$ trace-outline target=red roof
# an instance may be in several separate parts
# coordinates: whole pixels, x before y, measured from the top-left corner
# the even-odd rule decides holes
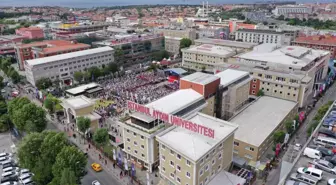
[[[328,35],[319,35],[315,36],[308,36],[300,37],[296,38],[294,42],[305,43],[309,44],[313,44],[330,45],[336,45],[336,36]]]

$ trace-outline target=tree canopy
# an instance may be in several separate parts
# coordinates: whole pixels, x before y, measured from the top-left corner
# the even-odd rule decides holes
[[[81,116],[76,119],[77,126],[80,132],[85,133],[88,128],[90,128],[90,126],[91,122],[89,118]]]
[[[180,45],[180,49],[188,47],[192,44],[192,41],[191,40],[187,38],[183,38],[182,40],[181,38]]]
[[[97,144],[102,146],[106,144],[107,143],[109,138],[107,129],[105,128],[98,128],[95,132],[93,136],[93,139],[96,144],[97,142]]]
[[[36,81],[36,87],[41,90],[43,90],[47,89],[52,86],[52,82],[51,79],[47,78],[40,78],[40,79]]]

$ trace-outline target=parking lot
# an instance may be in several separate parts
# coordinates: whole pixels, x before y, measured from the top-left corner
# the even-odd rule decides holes
[[[335,130],[330,132],[332,133],[330,134],[335,133],[335,135],[333,136],[327,137],[330,135],[321,134],[321,130],[335,128],[336,120],[336,107],[334,104],[334,108],[329,112],[327,116],[323,121],[317,132],[313,133],[313,139],[309,141],[307,147],[315,150],[317,147],[328,148],[330,152],[330,156],[336,156],[335,154],[336,150],[336,145],[327,142],[325,143],[320,143],[314,142],[314,139],[322,137],[323,138],[327,138],[331,140],[336,142],[336,134]],[[318,169],[322,169],[320,168],[319,168],[313,164],[314,159],[310,156],[310,157],[305,156],[303,151],[299,159],[292,169],[291,173],[289,174],[296,173],[299,167],[314,167]],[[317,183],[317,184],[326,185],[328,184],[328,180],[332,179],[336,179],[336,175],[331,173],[324,170],[322,170],[323,172],[322,180]],[[320,159],[324,160],[325,158],[324,154],[320,153],[323,157]],[[285,156],[288,157],[290,156]]]

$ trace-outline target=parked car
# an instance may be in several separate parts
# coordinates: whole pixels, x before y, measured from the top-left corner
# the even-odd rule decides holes
[[[321,159],[322,157],[322,153],[318,150],[307,147],[304,149],[304,151],[303,155],[313,159]]]
[[[317,132],[320,134],[326,135],[328,137],[336,138],[336,133],[331,130],[330,130],[327,128],[322,128]]]
[[[310,176],[304,175],[306,174],[293,173],[290,175],[290,179],[297,181],[303,182],[308,184],[311,185],[316,185],[319,180],[316,178]]]
[[[102,185],[96,180],[92,182],[92,185]]]
[[[336,185],[336,179],[329,179],[328,181],[328,185]]]
[[[320,159],[315,159],[313,162],[313,163],[315,167],[316,168],[329,172],[333,174],[336,174],[336,168],[333,164],[328,161]]]
[[[297,172],[301,174],[304,174],[310,176],[319,180],[322,180],[323,172],[324,171],[311,167],[301,167],[299,168],[298,168]]]
[[[0,157],[0,164],[2,165],[4,162],[12,160],[12,158],[10,157]]]
[[[18,172],[21,170],[17,167],[6,167],[8,168],[3,168],[2,172],[3,170],[3,174],[4,172],[8,172],[13,171]]]
[[[334,165],[336,165],[336,156],[326,156],[324,159],[328,161]]]
[[[0,158],[3,157],[12,157],[14,155],[11,153],[0,153]]]
[[[287,180],[289,181],[286,181],[285,185],[309,185],[307,184],[302,182],[291,180]]]
[[[10,181],[2,183],[0,185],[18,185],[20,184],[16,181]]]
[[[322,155],[322,157],[330,156],[334,156],[334,152],[333,154],[332,150],[328,149],[324,147],[317,147],[316,150],[320,151]]]
[[[12,181],[17,182],[18,180],[18,178],[16,177],[4,177],[6,178],[1,178],[1,183],[10,182]]]

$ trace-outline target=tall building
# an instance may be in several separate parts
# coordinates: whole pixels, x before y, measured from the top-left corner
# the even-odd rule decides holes
[[[286,36],[288,35],[284,32],[280,30],[269,30],[249,29],[240,29],[235,32],[235,40],[238,41],[254,43],[272,43],[280,45],[290,45],[291,39],[293,38]]]
[[[103,65],[107,66],[109,63],[114,62],[113,49],[109,47],[103,47],[99,48],[91,49],[69,53],[52,56],[41,58],[34,59],[25,61],[25,69],[26,77],[28,82],[35,86],[36,81],[42,78],[49,78],[53,81],[58,80],[67,85],[71,84],[73,80],[73,76],[74,72],[79,71],[83,71],[91,67],[102,67]]]
[[[300,5],[286,5],[282,6],[277,6],[273,12],[276,16],[285,15],[289,13],[305,13],[312,14],[312,7]]]
[[[155,139],[158,134],[162,132],[168,127],[170,126],[167,122],[161,121],[149,115],[145,112],[138,110],[140,111],[131,113],[129,117],[120,123],[123,129],[123,137],[125,157],[133,163],[135,163],[137,167],[142,168],[151,172],[159,166],[160,158],[158,141]],[[144,106],[144,110],[148,108],[157,110],[165,114],[177,116],[181,118],[185,118],[191,114],[195,113],[203,109],[207,104],[202,95],[191,89],[182,89],[184,90],[179,90],[173,93]],[[135,107],[139,108],[141,106],[128,102],[128,108],[133,111]]]
[[[160,162],[159,172],[164,184],[205,185],[209,183],[219,173],[224,170],[228,170],[231,165],[233,156],[233,148],[234,134],[238,128],[237,125],[221,120],[212,117],[201,113],[197,113],[189,117],[188,119],[191,123],[203,126],[203,127],[211,129],[215,131],[215,138],[211,138],[184,128],[178,127],[171,127],[161,133],[156,137],[159,144]]]
[[[263,44],[255,47],[254,51],[241,54],[236,56],[236,60],[231,60],[230,63],[217,68],[219,70],[230,68],[234,68],[238,70],[248,71],[253,77],[250,88],[250,95],[257,95],[259,90],[263,91],[265,95],[284,99],[299,102],[299,107],[304,107],[310,104],[313,97],[320,93],[324,86],[323,80],[326,78],[328,70],[328,63],[330,59],[330,52],[321,50],[317,50],[295,46],[291,46],[279,47],[274,44]]]
[[[165,36],[165,50],[170,53],[173,54],[178,54],[180,51],[180,41],[183,39],[180,37],[175,37]]]
[[[28,38],[29,39],[39,39],[44,38],[44,34],[43,29],[42,29],[38,27],[30,27],[26,28],[20,28],[15,30],[17,36],[18,35],[23,36]]]
[[[54,40],[46,40],[46,41],[30,43],[31,44],[17,44],[15,47],[15,51],[16,57],[18,61],[19,67],[20,70],[24,70],[24,61],[33,59],[46,57],[61,54],[84,50],[90,48],[90,45],[80,43],[72,42],[74,41]]]
[[[335,59],[336,53],[336,36],[328,35],[316,35],[312,36],[305,36],[296,38],[292,43],[292,45],[296,46],[300,46],[314,49],[318,49],[330,51],[332,60],[333,59]]]

